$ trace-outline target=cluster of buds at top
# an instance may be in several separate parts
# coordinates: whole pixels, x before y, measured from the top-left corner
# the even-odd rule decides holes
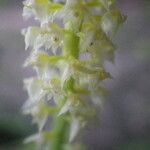
[[[45,126],[48,122],[51,115],[55,121],[58,118],[62,118],[57,122],[66,121],[68,124],[69,131],[67,132],[68,136],[63,137],[69,141],[73,141],[80,128],[84,127],[89,118],[95,114],[96,106],[101,105],[102,103],[102,98],[105,94],[105,89],[100,85],[101,81],[111,77],[109,73],[105,71],[103,65],[105,60],[113,61],[115,48],[112,39],[119,26],[124,22],[125,18],[116,7],[115,0],[68,0],[61,2],[56,2],[48,0],[27,0],[22,3],[24,4],[23,15],[26,19],[33,17],[41,24],[38,26],[32,26],[25,29],[22,32],[25,37],[25,44],[26,49],[33,48],[30,55],[25,62],[25,66],[31,66],[36,70],[37,75],[24,81],[26,90],[28,91],[29,98],[24,105],[24,112],[33,116],[34,122],[38,123],[39,130],[38,134],[28,139],[29,140],[36,140],[40,143],[45,145],[45,149],[53,144],[48,140],[58,138],[54,143],[60,139],[63,134],[58,134],[58,130],[55,129],[56,124],[53,129],[49,130],[45,130]],[[52,148],[52,150],[60,150],[64,145],[60,148]],[[60,133],[61,133],[67,125],[63,126]]]

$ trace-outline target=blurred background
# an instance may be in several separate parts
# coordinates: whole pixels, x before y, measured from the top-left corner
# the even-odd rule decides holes
[[[102,110],[98,116],[97,120],[91,122],[83,132],[82,138],[90,150],[150,150],[150,29],[149,31],[150,23],[150,0],[118,0],[118,5],[122,12],[128,16],[126,23],[120,29],[114,41],[117,46],[115,65],[108,63],[105,64],[108,71],[110,71],[114,78],[113,80],[109,80],[104,83],[110,92],[107,97],[106,102]],[[33,149],[32,145],[23,145],[22,140],[29,135],[36,132],[36,127],[31,122],[31,117],[22,115],[21,107],[27,98],[27,94],[23,89],[23,78],[29,77],[31,74],[31,69],[23,69],[22,66],[25,59],[30,54],[24,50],[24,41],[23,37],[20,33],[21,29],[31,24],[31,20],[25,22],[22,18],[22,0],[0,0],[0,150],[31,150]]]

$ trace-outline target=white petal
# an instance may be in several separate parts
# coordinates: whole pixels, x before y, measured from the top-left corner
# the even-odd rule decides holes
[[[40,134],[35,134],[33,135],[32,135],[25,139],[24,142],[26,144],[31,142],[35,142],[36,140],[36,142],[40,140],[41,140],[41,138]]]
[[[66,64],[66,68],[65,66],[61,79],[62,83],[61,81],[61,87],[63,87],[65,81],[70,78],[72,74],[69,64]]]
[[[29,97],[30,100],[34,102],[38,101],[43,98],[44,95],[45,97],[45,91],[42,90],[42,81],[35,78],[30,78],[25,80],[24,81],[25,87],[28,93]]]
[[[51,48],[52,44],[51,39],[51,35],[47,34],[43,35],[40,35],[38,36],[34,45],[35,50],[36,49],[39,49],[44,46],[46,50]]]
[[[80,123],[78,119],[74,117],[72,120],[70,130],[70,134],[69,141],[72,142],[78,133],[78,132],[80,128]]]
[[[28,19],[33,16],[33,12],[32,9],[28,8],[29,7],[25,7],[23,8],[23,12],[22,16],[26,19]]]
[[[29,27],[28,29],[24,29],[22,32],[23,35],[24,33],[25,39],[25,49],[27,50],[29,46],[33,46],[35,41],[37,37],[40,33],[40,28],[38,27]]]
[[[43,116],[41,120],[40,118],[38,122],[39,130],[40,131],[42,131],[47,121],[47,118],[49,117],[45,116],[44,117]]]
[[[61,109],[58,115],[58,116],[63,114],[69,111],[71,105],[71,101],[67,100],[67,101]]]

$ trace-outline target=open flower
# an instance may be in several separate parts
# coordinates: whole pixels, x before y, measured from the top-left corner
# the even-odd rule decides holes
[[[33,16],[35,17],[35,19],[40,21],[42,25],[43,24],[45,24],[43,23],[50,21],[48,20],[53,20],[53,19],[55,12],[63,7],[61,4],[57,3],[53,3],[48,0],[27,0],[23,2],[24,6],[23,12],[23,16],[28,19],[29,18]]]

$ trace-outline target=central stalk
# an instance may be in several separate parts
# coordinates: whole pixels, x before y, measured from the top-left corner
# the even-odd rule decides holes
[[[79,54],[79,38],[73,30],[72,24],[68,22],[65,26],[66,32],[64,40],[64,44],[63,53],[65,56],[71,56],[75,58],[78,58]]]
[[[54,122],[54,126],[55,138],[53,138],[51,145],[51,150],[63,150],[63,147],[68,140],[68,130],[69,126],[67,121],[63,118],[65,117],[58,116],[55,116],[54,118],[56,117],[56,120]],[[66,32],[65,34],[64,41],[63,54],[64,56],[68,56],[69,58],[69,56],[73,57],[77,59],[79,56],[79,37],[73,32],[72,27],[70,23],[67,23],[65,27]],[[66,93],[68,92],[70,91],[66,91]],[[74,84],[75,83],[70,83],[73,84]],[[75,85],[71,85],[73,86]]]

